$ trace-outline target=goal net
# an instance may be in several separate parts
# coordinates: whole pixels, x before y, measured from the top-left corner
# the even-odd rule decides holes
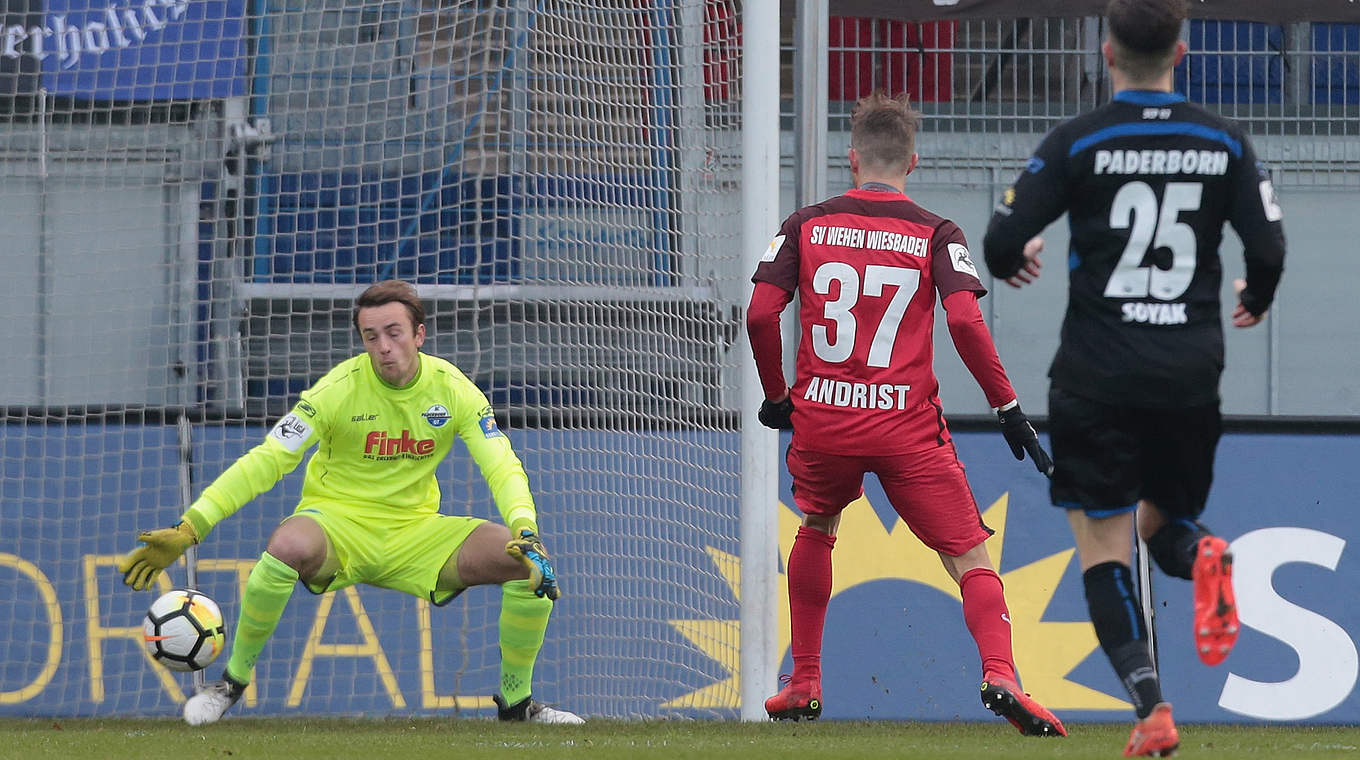
[[[0,399],[0,715],[173,715],[192,688],[190,677],[161,670],[142,654],[140,617],[157,593],[189,582],[185,565],[173,565],[163,588],[139,594],[124,587],[115,565],[140,531],[165,526],[333,364],[362,350],[349,321],[353,298],[368,284],[393,277],[416,283],[430,314],[425,352],[452,360],[487,393],[532,479],[543,535],[564,584],[536,670],[535,697],[590,715],[735,715],[738,452],[734,408],[738,321],[747,273],[740,260],[738,37],[735,0],[24,0],[6,5],[0,73],[0,211],[4,224]],[[299,588],[260,661],[240,714],[486,714],[498,682],[498,589],[473,588],[442,610],[415,598],[368,587],[316,597]],[[301,468],[217,528],[197,550],[195,585],[221,603],[232,633],[248,571],[300,494]],[[476,467],[461,450],[439,470],[445,513],[498,517]]]

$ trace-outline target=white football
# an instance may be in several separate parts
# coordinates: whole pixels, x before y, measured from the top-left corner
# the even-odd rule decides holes
[[[221,611],[213,599],[194,589],[175,589],[158,598],[147,611],[144,621],[144,643],[149,654],[158,663],[173,670],[186,672],[200,670],[208,666],[223,651],[225,639],[225,627]]]

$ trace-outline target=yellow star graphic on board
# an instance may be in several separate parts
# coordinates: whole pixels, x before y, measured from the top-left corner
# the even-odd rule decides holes
[[[1129,703],[1067,679],[1072,670],[1100,645],[1089,622],[1053,622],[1041,620],[1075,551],[1067,549],[1001,575],[1011,616],[1014,656],[1027,692],[1052,709],[1127,710]],[[936,553],[921,543],[899,519],[888,530],[863,496],[844,510],[837,537],[832,596],[861,584],[883,579],[911,581],[933,588],[961,602],[958,586],[946,572]],[[739,665],[740,633],[738,620],[682,619],[668,621],[676,630],[724,669],[728,677],[662,704],[663,708],[737,708],[740,696]],[[997,532],[986,544],[994,567],[1001,567],[1009,494],[1003,494],[983,514],[984,521]],[[739,598],[740,558],[710,547],[707,552],[735,598]],[[801,520],[794,510],[781,503],[779,515],[780,554],[787,558]],[[780,662],[789,644],[790,617],[787,594],[787,575],[779,574],[779,606]]]

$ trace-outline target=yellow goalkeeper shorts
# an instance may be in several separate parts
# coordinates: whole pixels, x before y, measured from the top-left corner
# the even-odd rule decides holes
[[[338,590],[360,583],[405,592],[428,600],[437,605],[445,604],[459,593],[461,589],[436,593],[436,585],[441,568],[456,554],[470,534],[486,520],[478,518],[430,513],[394,516],[389,511],[373,512],[348,504],[312,502],[298,507],[292,516],[305,516],[319,523],[330,542],[338,565],[334,575],[326,582],[305,585],[314,593]]]

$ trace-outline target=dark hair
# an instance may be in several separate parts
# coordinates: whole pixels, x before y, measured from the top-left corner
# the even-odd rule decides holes
[[[411,321],[413,331],[425,322],[425,309],[414,286],[400,280],[385,280],[369,287],[355,300],[353,312],[353,323],[357,332],[359,311],[363,308],[380,306],[395,302],[403,304]]]
[[[905,172],[909,165],[914,149],[915,136],[921,122],[921,115],[910,106],[908,97],[905,93],[893,98],[881,91],[877,91],[857,101],[851,115],[851,145],[859,155],[862,163],[874,168],[886,169],[899,167]]]
[[[1110,0],[1105,12],[1115,52],[1116,65],[1135,79],[1144,79],[1159,75],[1170,65],[1170,59],[1187,15],[1186,0]]]

